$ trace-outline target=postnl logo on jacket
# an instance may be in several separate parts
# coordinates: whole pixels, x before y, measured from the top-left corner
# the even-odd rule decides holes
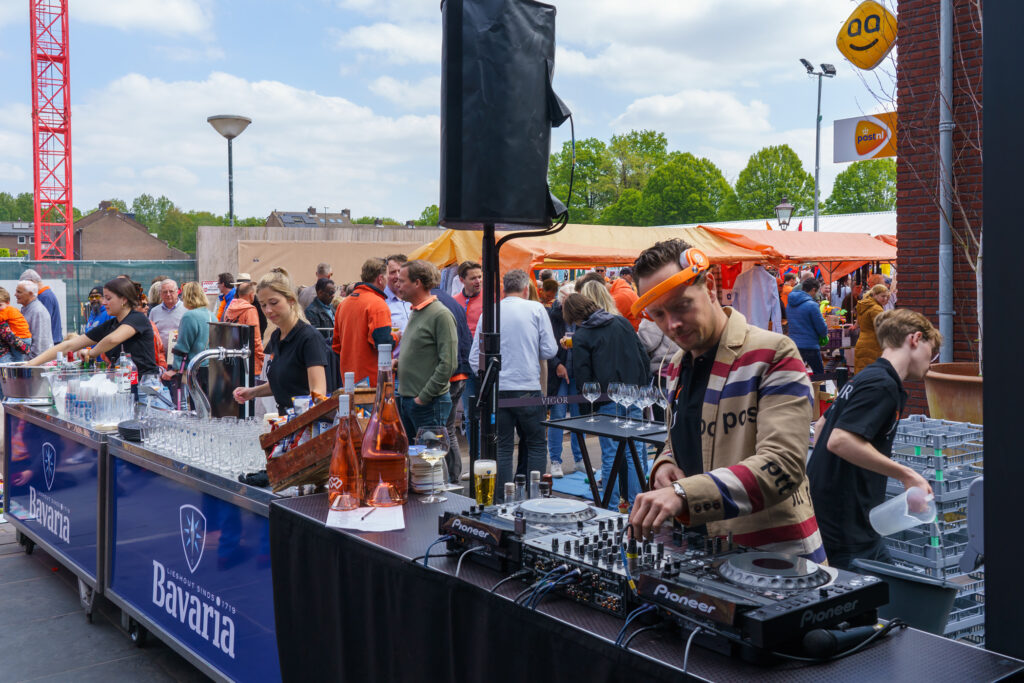
[[[890,136],[889,128],[880,120],[872,117],[859,121],[855,128],[855,148],[858,156],[865,157],[873,156],[872,152],[875,152],[885,145]]]

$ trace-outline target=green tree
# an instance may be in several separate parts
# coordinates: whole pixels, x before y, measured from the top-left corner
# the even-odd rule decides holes
[[[424,208],[418,219],[414,221],[415,225],[424,226],[439,226],[439,208],[437,204],[433,204]]]
[[[565,142],[560,152],[552,154],[549,165],[548,180],[552,193],[563,201],[568,200],[570,179],[572,183],[572,195],[570,207],[570,220],[574,223],[594,223],[601,211],[615,201],[617,195],[615,185],[616,170],[611,154],[605,143],[595,138],[588,138],[575,142],[576,164],[573,171],[573,152],[571,142]]]
[[[148,194],[142,194],[133,200],[131,208],[135,216],[135,220],[147,226],[150,230],[158,233],[169,211],[176,207],[171,200],[162,195],[157,199]]]
[[[353,220],[353,224],[364,224],[373,225],[378,218],[377,217],[363,216]],[[384,225],[403,225],[391,217],[384,217],[382,220]]]
[[[891,211],[896,209],[896,192],[897,174],[895,159],[879,159],[854,162],[836,177],[832,193],[824,203],[823,214],[839,214],[884,211]]]
[[[739,174],[735,188],[740,215],[742,219],[769,218],[775,216],[774,208],[785,196],[794,206],[794,215],[813,209],[813,177],[805,171],[798,156],[787,144],[763,148],[751,156],[747,165]]]
[[[14,214],[11,220],[20,221],[34,221],[34,197],[32,193],[28,192],[18,193],[15,199],[14,208]]]
[[[621,135],[613,135],[610,141],[609,150],[613,159],[615,174],[616,198],[626,189],[642,190],[653,171],[668,159],[667,139],[663,133],[648,130],[634,131]]]
[[[691,154],[675,152],[671,155],[669,160],[652,173],[642,192],[641,219],[645,225],[661,225],[687,223],[709,222],[717,219],[724,204],[733,191],[720,170],[706,158],[697,158]]]
[[[643,196],[640,191],[632,188],[627,188],[622,192],[617,201],[602,212],[600,219],[600,224],[629,226],[644,225],[642,213],[642,204]]]

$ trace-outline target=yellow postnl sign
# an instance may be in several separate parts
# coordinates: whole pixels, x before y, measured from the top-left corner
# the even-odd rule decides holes
[[[869,70],[874,68],[882,61],[895,45],[897,34],[897,18],[879,3],[872,0],[866,0],[857,7],[840,29],[836,42],[838,49],[849,61],[860,69]]]

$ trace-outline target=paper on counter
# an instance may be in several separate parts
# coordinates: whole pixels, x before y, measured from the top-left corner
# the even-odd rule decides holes
[[[326,527],[363,531],[379,532],[384,531],[401,530],[405,529],[403,505],[389,507],[361,507],[354,510],[344,511],[330,510],[327,516]]]

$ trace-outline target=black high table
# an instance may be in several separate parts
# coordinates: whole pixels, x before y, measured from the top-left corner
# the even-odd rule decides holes
[[[645,478],[636,446],[636,442],[655,445],[660,453],[664,447],[667,437],[667,433],[661,424],[655,423],[644,429],[637,429],[638,422],[625,418],[614,424],[612,416],[596,413],[590,415],[542,421],[543,426],[560,429],[570,432],[577,441],[583,455],[583,461],[588,477],[594,502],[600,502],[601,507],[607,509],[611,500],[615,480],[618,478],[621,498],[628,500],[628,466],[625,454],[627,447],[643,491],[649,490],[649,486]],[[605,492],[603,498],[599,494],[594,473],[585,441],[587,435],[614,439],[618,443],[615,457],[608,482],[604,482]],[[622,425],[625,420],[631,427],[625,429]]]
[[[694,645],[689,657],[688,676],[682,672],[685,643],[678,631],[653,630],[636,636],[627,652],[613,643],[624,621],[550,594],[534,612],[511,602],[526,584],[511,580],[492,593],[488,591],[504,576],[466,560],[458,579],[454,575],[458,558],[432,558],[427,569],[418,558],[438,536],[438,516],[444,511],[462,511],[475,501],[452,493],[446,503],[424,505],[416,496],[404,506],[405,530],[379,533],[353,533],[326,528],[327,498],[322,494],[272,502],[269,513],[276,628],[282,677],[284,681],[383,681],[424,682],[615,681],[803,681],[926,680],[930,683],[1004,679],[1024,670],[1024,662],[911,629],[894,633],[854,655],[823,665],[791,663],[765,668],[729,658]],[[440,543],[431,553],[444,553]]]

